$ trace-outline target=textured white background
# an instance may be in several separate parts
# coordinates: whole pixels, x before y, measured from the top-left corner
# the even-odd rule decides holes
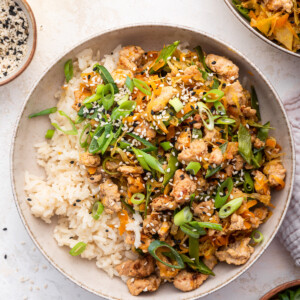
[[[266,44],[251,33],[239,23],[221,0],[92,0],[28,0],[34,12],[38,28],[38,42],[36,54],[29,68],[17,79],[4,87],[0,87],[0,218],[0,300],[39,299],[78,299],[95,300],[100,298],[83,290],[68,280],[52,267],[33,245],[20,220],[13,200],[9,175],[9,151],[12,134],[16,119],[24,100],[33,84],[54,59],[61,55],[64,51],[85,38],[106,29],[118,26],[141,22],[164,22],[194,27],[213,34],[229,43],[246,55],[257,65],[270,80],[286,105],[290,120],[295,130],[300,123],[300,104],[298,100],[300,93],[300,60],[279,51]],[[257,299],[270,289],[283,282],[300,277],[300,269],[295,267],[289,255],[276,238],[256,263],[241,277],[221,290],[202,299],[209,300],[234,299],[252,300]],[[300,138],[300,129],[295,134],[296,143]],[[276,116],[271,122],[276,128]],[[7,259],[3,259],[6,253]]]

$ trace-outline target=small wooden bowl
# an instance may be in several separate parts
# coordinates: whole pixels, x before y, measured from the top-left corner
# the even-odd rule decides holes
[[[32,60],[33,57],[36,49],[37,37],[37,31],[35,18],[31,8],[27,2],[26,0],[15,0],[16,3],[21,7],[27,18],[28,22],[29,31],[28,46],[28,51],[26,55],[21,62],[21,63],[18,68],[6,77],[4,79],[0,79],[0,86],[4,85],[10,82],[19,76],[29,65]]]
[[[280,292],[284,291],[286,289],[300,285],[300,279],[298,279],[296,280],[284,283],[276,287],[270,291],[262,297],[261,296],[260,300],[268,300],[272,298],[274,296]]]

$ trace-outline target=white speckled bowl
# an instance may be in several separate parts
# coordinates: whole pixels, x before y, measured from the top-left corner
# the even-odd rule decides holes
[[[276,137],[283,148],[285,155],[283,159],[287,170],[286,189],[273,194],[274,213],[267,223],[260,227],[265,237],[263,243],[257,246],[254,253],[246,264],[242,266],[233,266],[221,263],[214,269],[216,276],[210,278],[198,289],[184,294],[169,284],[165,284],[155,293],[139,295],[139,299],[193,299],[204,296],[224,286],[242,274],[256,261],[273,239],[284,217],[290,200],[293,183],[295,159],[291,131],[284,109],[274,89],[258,69],[236,50],[222,42],[202,32],[189,28],[158,24],[137,25],[116,29],[102,33],[86,40],[67,52],[48,69],[34,87],[26,101],[17,123],[11,153],[11,172],[13,189],[17,206],[24,225],[38,248],[52,264],[67,277],[80,286],[98,295],[112,299],[137,299],[130,295],[125,284],[118,278],[111,279],[103,272],[95,267],[95,261],[89,261],[69,255],[67,248],[60,248],[52,236],[55,223],[48,225],[31,215],[24,191],[24,175],[25,169],[36,175],[44,175],[43,170],[36,164],[36,155],[33,145],[44,140],[44,135],[49,126],[48,118],[38,118],[29,120],[27,116],[33,111],[37,111],[57,105],[53,96],[63,83],[64,79],[63,65],[65,61],[86,48],[100,49],[101,55],[109,53],[119,44],[126,45],[130,44],[139,45],[146,49],[161,49],[163,45],[178,40],[189,42],[191,48],[200,44],[207,53],[213,53],[227,56],[239,66],[241,82],[249,88],[251,84],[255,85],[260,102],[263,121],[270,120],[277,129],[272,135]]]
[[[26,0],[14,0],[22,9],[26,16],[28,21],[28,27],[29,32],[28,43],[28,49],[27,53],[21,62],[18,68],[13,71],[13,72],[8,74],[8,76],[1,79],[0,80],[0,86],[4,85],[10,82],[19,76],[29,65],[33,58],[36,49],[37,37],[37,31],[35,18],[33,12],[30,7]]]
[[[300,51],[294,52],[291,51],[285,48],[274,41],[273,41],[269,39],[265,36],[258,30],[252,27],[247,19],[242,16],[238,11],[234,5],[233,6],[232,0],[224,0],[226,4],[231,11],[240,22],[244,25],[253,33],[262,40],[269,44],[270,45],[286,53],[300,58]]]

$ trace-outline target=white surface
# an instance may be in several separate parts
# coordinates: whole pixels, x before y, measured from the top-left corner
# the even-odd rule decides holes
[[[9,174],[9,152],[12,133],[15,122],[25,98],[33,84],[56,57],[84,38],[112,27],[141,22],[161,22],[174,23],[197,28],[217,36],[237,48],[254,62],[272,82],[281,97],[287,101],[293,127],[299,125],[299,104],[294,100],[300,93],[299,79],[300,61],[269,46],[257,38],[239,23],[221,0],[121,0],[108,1],[102,0],[29,0],[37,21],[38,31],[38,42],[36,54],[29,68],[16,80],[0,89],[0,171],[1,206],[0,213],[0,281],[1,299],[57,299],[79,299],[94,300],[100,298],[85,291],[73,284],[52,267],[38,251],[28,236],[19,218],[12,196]],[[239,299],[248,300],[257,299],[270,289],[283,282],[300,278],[300,269],[295,267],[294,262],[276,238],[268,249],[249,271],[223,289],[202,299],[208,300],[217,299]],[[272,122],[276,127],[276,116]],[[6,226],[8,231],[1,231]],[[7,253],[7,260],[3,258]]]

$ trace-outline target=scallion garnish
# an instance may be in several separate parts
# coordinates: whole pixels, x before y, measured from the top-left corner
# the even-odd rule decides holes
[[[160,143],[160,146],[166,151],[167,151],[173,148],[174,147],[172,143],[168,141]]]
[[[123,118],[129,115],[136,107],[136,102],[134,101],[126,101],[122,103],[112,111],[111,118],[111,120],[117,120],[121,118]]]
[[[180,42],[181,41],[175,41],[174,43],[167,46],[162,49],[160,53],[153,66],[150,68],[149,73],[150,75],[156,72],[162,68],[164,67],[167,62],[167,61],[173,54]]]
[[[45,135],[45,138],[48,139],[52,139],[52,138],[54,134],[55,130],[50,129],[48,130],[47,131]]]
[[[179,100],[180,99],[176,97],[174,98],[170,100],[169,99],[169,104],[173,107],[176,112],[182,111],[180,110],[183,109],[184,106],[183,103]]]
[[[68,59],[64,65],[64,71],[67,84],[72,78],[73,76],[73,66],[72,59]]]
[[[141,166],[145,169],[149,171],[151,171],[151,169],[155,170],[163,174],[165,174],[165,172],[162,166],[157,159],[141,150],[140,149],[132,148]]]
[[[209,222],[204,222],[190,221],[192,222],[188,222],[188,224],[195,227],[195,226],[199,226],[199,227],[211,229],[221,231],[223,230],[222,225],[220,224]]]
[[[79,242],[68,252],[73,256],[77,256],[81,254],[85,251],[87,244],[83,242]]]
[[[220,90],[216,89],[213,89],[209,91],[201,98],[206,102],[212,102],[219,101],[223,96],[224,98],[224,92]]]
[[[254,189],[254,183],[249,172],[245,172],[244,175],[244,186],[243,184],[245,192],[248,193],[252,192]]]
[[[215,124],[226,125],[230,125],[235,123],[237,122],[233,119],[228,117],[222,117],[218,118],[216,121],[215,119]]]
[[[98,201],[94,203],[92,210],[92,216],[94,220],[98,220],[100,216],[103,212],[104,210],[104,205],[99,201]]]
[[[254,241],[255,243],[259,243],[263,241],[264,237],[262,233],[260,231],[256,230],[252,232],[251,237]],[[257,236],[258,234],[258,238]]]
[[[133,195],[132,196],[130,200],[132,203],[138,205],[144,202],[145,198],[145,195],[141,193],[136,193]]]
[[[221,168],[221,165],[218,166],[214,168],[213,169],[210,165],[209,168],[208,168],[205,176],[205,180],[206,179],[212,176],[221,170],[222,166]]]
[[[196,175],[201,168],[201,164],[198,162],[191,162],[187,165],[186,170],[187,171],[193,175]]]
[[[217,114],[222,115],[220,116],[225,115],[226,115],[226,110],[222,103],[219,101],[215,101],[214,104],[214,106],[216,110]]]
[[[244,198],[245,197],[240,197],[235,199],[234,199],[230,201],[221,207],[220,211],[219,212],[219,217],[222,218],[226,218],[232,214],[242,205]]]
[[[93,71],[97,71],[99,73],[105,84],[112,84],[114,91],[115,95],[116,94],[120,91],[119,90],[112,77],[108,70],[103,66],[98,64],[94,64]]]
[[[204,103],[200,102],[197,103],[199,109],[199,113],[203,123],[205,127],[209,130],[213,130],[214,126],[214,121],[213,116],[210,110]],[[206,114],[209,122],[207,123],[208,122],[204,119],[203,114]]]
[[[89,123],[85,125],[80,135],[79,139],[79,143],[81,147],[86,149],[88,146],[89,145],[88,140],[90,137],[91,136],[87,133],[89,133],[91,128],[91,124]],[[82,137],[84,136],[86,137],[84,141],[82,141]]]
[[[178,226],[182,225],[183,224],[191,221],[193,217],[193,215],[189,207],[184,207],[182,210],[175,214],[174,219],[174,224]]]
[[[205,60],[205,56],[203,51],[201,47],[202,46],[197,46],[195,49],[196,52],[198,56],[199,60],[202,64],[206,72],[211,73],[213,72],[208,68],[208,66],[206,64]],[[205,80],[204,77],[203,79]]]
[[[133,78],[133,82],[134,86],[138,88],[140,91],[146,95],[151,96],[151,88],[146,84],[147,83],[143,81],[136,78]]]
[[[132,94],[134,88],[134,84],[132,79],[128,76],[126,78],[125,84]]]
[[[78,132],[75,125],[68,115],[64,112],[60,110],[57,112],[62,116],[66,117],[71,125],[72,126],[72,130],[65,130],[60,127],[57,123],[51,123],[52,126],[59,130],[68,135],[77,135],[78,133]]]
[[[190,222],[189,223],[185,223],[180,226],[181,231],[182,231],[190,237],[194,238],[198,238],[203,235],[207,235],[205,234],[207,233],[205,229],[201,227],[197,224],[195,224],[191,225]]]
[[[111,108],[114,103],[114,95],[115,93],[113,84],[109,83],[105,85],[101,92],[102,96],[101,98],[101,102],[107,112],[110,108]]]
[[[229,177],[218,187],[214,205],[215,205],[215,208],[219,208],[223,206],[226,202],[229,196],[232,191],[233,187],[233,182],[232,178]],[[227,189],[227,194],[225,194],[225,189]]]
[[[252,155],[252,150],[251,135],[247,129],[247,128],[240,124],[238,132],[238,146],[240,155],[243,157],[248,164],[251,164]]]
[[[177,153],[174,149],[172,152],[171,150],[171,155],[169,156],[168,163],[164,177],[163,184],[165,186],[167,185],[170,180],[171,179],[172,179],[175,173],[178,168],[179,162],[178,163]]]
[[[37,113],[30,114],[28,117],[28,118],[32,118],[40,116],[47,115],[54,113],[57,111],[57,107],[51,107],[53,108],[49,108],[41,111]]]
[[[180,255],[175,249],[165,242],[163,241],[155,240],[149,245],[148,250],[149,254],[151,255],[157,260],[163,264],[171,268],[178,269],[184,269],[185,267],[185,265]],[[162,248],[160,247],[168,248],[172,254],[175,259],[177,263],[176,265],[172,265],[160,259],[156,253],[157,249]]]

